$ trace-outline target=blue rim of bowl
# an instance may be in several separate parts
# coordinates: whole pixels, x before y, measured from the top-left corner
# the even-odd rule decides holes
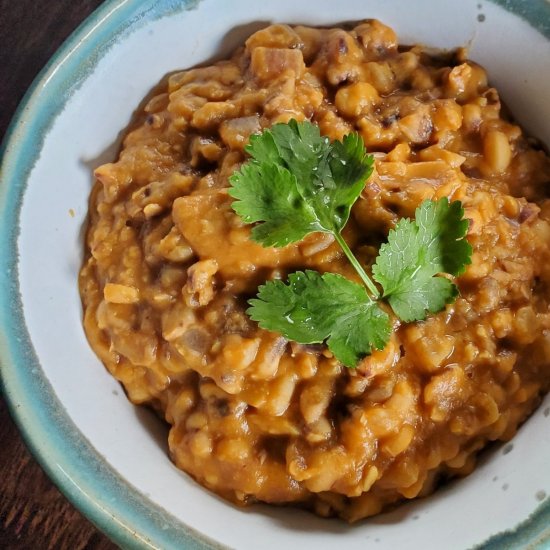
[[[0,368],[2,389],[11,412],[28,446],[43,468],[64,494],[85,516],[121,547],[140,549],[163,548],[211,549],[224,547],[186,525],[129,485],[92,446],[70,419],[41,368],[25,324],[18,284],[18,255],[19,215],[27,181],[49,128],[68,100],[108,49],[127,33],[148,22],[178,11],[196,8],[200,0],[108,0],[77,28],[39,74],[23,99],[10,125],[0,149],[0,257],[2,265],[0,272]],[[512,529],[495,535],[475,548],[489,550],[507,548],[550,548],[550,501],[546,500],[525,520]],[[534,0],[530,2],[507,0],[490,0],[526,20],[550,40],[550,5],[544,0]]]

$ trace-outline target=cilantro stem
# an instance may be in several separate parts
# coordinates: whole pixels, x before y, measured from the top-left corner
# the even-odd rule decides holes
[[[357,259],[353,253],[340,233],[334,232],[333,234],[336,240],[344,252],[346,256],[357,272],[365,285],[372,295],[372,297],[376,300],[380,298],[380,293],[377,288],[373,282],[366,273]]]

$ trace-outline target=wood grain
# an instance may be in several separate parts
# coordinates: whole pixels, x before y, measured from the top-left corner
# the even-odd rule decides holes
[[[5,550],[112,550],[117,548],[75,509],[49,480],[27,450],[19,435],[16,427],[9,415],[5,402],[0,396],[0,549]],[[101,0],[0,0],[0,137],[3,137],[14,111],[33,79],[69,34],[100,4]]]

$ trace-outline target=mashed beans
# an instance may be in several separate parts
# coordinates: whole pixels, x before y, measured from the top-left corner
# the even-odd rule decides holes
[[[470,473],[479,450],[491,441],[510,439],[550,385],[550,203],[546,197],[550,176],[550,160],[504,113],[497,91],[488,84],[486,72],[461,50],[438,56],[419,46],[399,47],[394,31],[374,20],[347,30],[273,25],[252,35],[230,60],[172,75],[165,89],[149,101],[125,139],[118,161],[98,167],[90,204],[87,253],[80,279],[85,328],[92,347],[134,403],[152,405],[170,425],[169,446],[173,461],[205,486],[235,502],[299,503],[324,516],[337,515],[351,521],[375,514],[394,502],[430,493],[441,479]],[[245,159],[244,148],[251,134],[291,118],[312,120],[333,140],[357,130],[376,159],[375,169],[354,209],[343,235],[363,264],[371,265],[381,242],[400,217],[411,216],[424,198],[462,200],[470,224],[468,239],[474,248],[473,263],[457,281],[461,294],[456,302],[424,322],[400,325],[386,349],[364,359],[355,370],[342,367],[324,346],[302,346],[259,328],[245,315],[246,301],[264,281],[305,267],[356,277],[330,236],[318,234],[282,249],[265,249],[249,241],[250,230],[231,209],[227,179]]]

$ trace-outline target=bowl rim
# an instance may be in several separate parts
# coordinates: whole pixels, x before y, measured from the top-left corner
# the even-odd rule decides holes
[[[201,0],[107,0],[82,22],[52,57],[35,79],[20,103],[0,147],[0,262],[4,268],[0,272],[0,387],[19,430],[35,458],[64,495],[94,524],[121,547],[138,549],[169,548],[207,549],[225,547],[186,525],[143,495],[114,470],[78,429],[68,415],[41,367],[25,324],[18,282],[18,245],[20,209],[29,176],[51,125],[71,96],[109,48],[128,33],[149,21],[181,11],[196,8]],[[542,547],[550,542],[550,500],[546,499],[528,518],[509,530],[494,535],[475,547],[486,549]],[[535,0],[528,4],[519,0],[489,0],[525,19],[545,37],[550,40],[550,5],[544,0]]]

